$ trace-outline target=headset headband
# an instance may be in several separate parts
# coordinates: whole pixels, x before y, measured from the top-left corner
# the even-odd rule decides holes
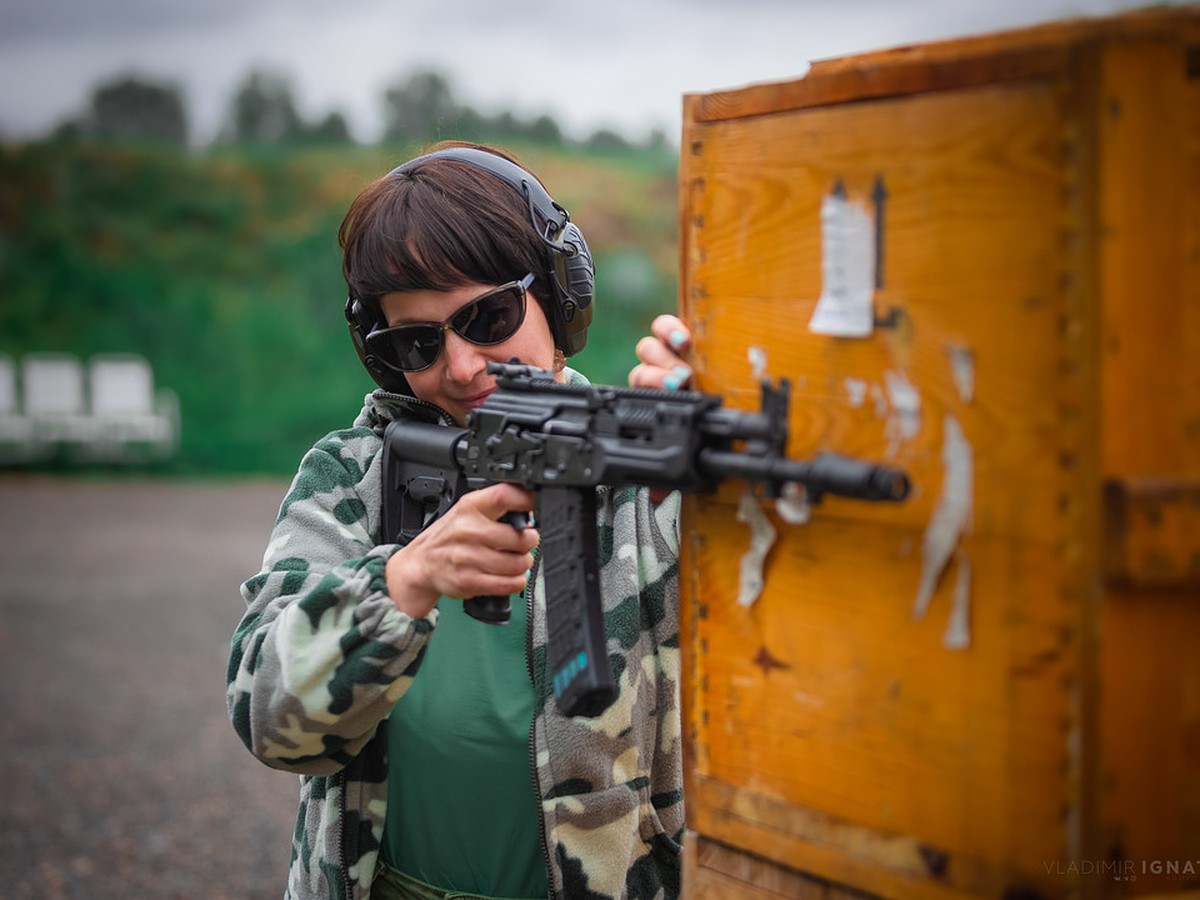
[[[553,200],[540,182],[522,167],[497,154],[472,147],[451,147],[434,151],[411,160],[393,169],[388,176],[403,174],[426,162],[439,159],[458,161],[486,171],[505,182],[527,199],[531,209],[542,222],[534,224],[543,239],[552,243],[556,249],[562,250],[554,241],[570,220],[568,212]]]

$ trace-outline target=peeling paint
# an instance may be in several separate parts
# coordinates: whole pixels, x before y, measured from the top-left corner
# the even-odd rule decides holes
[[[784,485],[781,494],[775,502],[776,511],[787,524],[798,525],[806,524],[810,520],[812,509],[805,487],[797,482],[789,482]]]
[[[861,379],[847,377],[844,381],[843,385],[850,403],[853,408],[858,408],[862,407],[865,401],[868,389],[868,383]]]
[[[791,700],[795,703],[815,708],[824,708],[827,704],[825,699],[819,696],[800,691],[793,691]]]
[[[947,346],[953,378],[961,399],[966,403],[971,403],[974,397],[975,377],[975,361],[974,352],[969,348],[955,345]]]
[[[766,377],[767,369],[767,354],[760,346],[749,346],[747,353],[748,360],[751,366],[752,376],[755,381],[760,381]]]
[[[880,385],[873,383],[870,387],[870,392],[874,405],[875,413],[878,418],[886,418],[888,414],[888,404],[886,396]]]
[[[943,638],[943,646],[951,650],[960,650],[967,649],[971,642],[970,623],[969,619],[972,569],[970,561],[965,552],[960,549],[956,556],[957,575],[951,612]]]
[[[763,571],[766,557],[777,536],[776,530],[761,508],[753,490],[747,487],[740,500],[736,516],[737,520],[748,524],[750,529],[750,546],[740,559],[738,603],[744,607],[751,607],[761,594],[765,581]]]
[[[912,615],[918,620],[924,617],[935,589],[944,571],[957,550],[960,539],[968,531],[972,509],[973,477],[973,452],[957,419],[949,414],[945,416],[942,456],[944,471],[942,495],[924,534],[922,550],[922,572]],[[965,582],[960,571],[960,589],[967,593],[966,603],[969,599],[969,563]],[[959,562],[968,562],[963,553]]]
[[[918,435],[921,425],[921,400],[919,392],[903,372],[889,370],[884,372],[887,395],[890,406],[890,411],[885,428],[885,434],[889,442],[888,454],[893,457],[901,444],[912,440]]]

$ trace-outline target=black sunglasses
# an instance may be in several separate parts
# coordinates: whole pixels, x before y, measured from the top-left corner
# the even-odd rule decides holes
[[[440,323],[434,322],[409,323],[370,331],[365,340],[366,348],[388,367],[404,372],[416,372],[431,367],[441,353],[445,331],[449,329],[471,343],[482,346],[499,344],[511,338],[523,324],[526,308],[526,291],[536,276],[531,273],[522,278],[488,291],[463,306],[448,319]]]

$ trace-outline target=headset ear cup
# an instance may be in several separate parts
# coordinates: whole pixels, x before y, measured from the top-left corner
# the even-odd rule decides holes
[[[587,330],[593,318],[593,303],[595,287],[595,273],[593,260],[582,231],[572,222],[567,222],[558,238],[560,249],[555,252],[556,262],[555,275],[560,293],[559,315],[561,320],[563,351],[566,356],[571,356],[583,349],[586,344]]]
[[[593,259],[582,232],[574,223],[568,222],[563,231],[561,242],[565,251],[566,289],[580,309],[589,309],[593,300],[595,275]]]
[[[358,300],[351,297],[346,302],[345,313],[352,341],[357,355],[370,376],[383,389],[394,393],[411,394],[410,388],[405,378],[382,365],[366,348],[366,338],[373,326],[373,318]]]

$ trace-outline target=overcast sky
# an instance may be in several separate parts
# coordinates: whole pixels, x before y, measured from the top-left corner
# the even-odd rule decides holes
[[[582,137],[603,126],[636,138],[657,127],[678,140],[682,94],[801,77],[811,60],[1082,15],[1101,15],[1149,3],[1132,0],[589,0],[148,0],[0,0],[0,137],[34,137],[84,109],[97,82],[130,73],[179,85],[187,104],[195,140],[205,142],[216,133],[234,91],[254,66],[289,76],[301,111],[311,119],[337,109],[345,114],[356,138],[377,138],[382,91],[416,69],[435,69],[448,77],[457,100],[488,113],[507,108],[523,116],[552,114],[570,135]]]

